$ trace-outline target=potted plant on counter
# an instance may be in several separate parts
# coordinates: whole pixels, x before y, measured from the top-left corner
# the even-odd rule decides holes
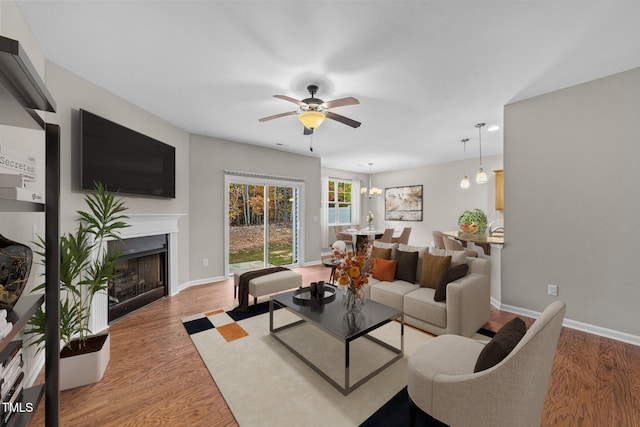
[[[126,210],[123,201],[107,191],[101,183],[95,183],[95,192],[84,196],[89,211],[78,211],[79,217],[77,230],[60,236],[60,288],[61,292],[60,313],[60,336],[64,346],[60,354],[60,389],[63,390],[99,381],[103,375],[110,357],[110,340],[108,332],[93,336],[89,326],[92,300],[97,293],[107,291],[109,282],[115,277],[115,263],[121,253],[108,250],[106,240],[119,239],[119,231],[128,226],[123,220],[127,218],[122,212]],[[44,346],[45,314],[41,307],[32,317],[25,332],[31,336],[30,345],[36,345],[38,352]],[[47,261],[44,256],[44,242],[41,238],[37,245],[42,249],[38,253],[42,258],[43,266]],[[44,290],[45,284],[34,287],[34,291]]]
[[[473,210],[468,210],[464,212],[459,216],[458,220],[458,224],[461,232],[466,233],[485,233],[487,226],[487,218],[485,213],[480,209],[477,208]]]

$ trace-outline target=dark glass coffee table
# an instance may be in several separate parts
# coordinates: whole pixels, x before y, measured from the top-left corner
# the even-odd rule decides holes
[[[270,331],[271,335],[332,385],[346,395],[392,364],[403,356],[404,348],[404,323],[403,312],[394,308],[367,299],[359,317],[349,317],[342,303],[342,291],[338,291],[337,297],[331,302],[321,305],[300,305],[295,302],[293,297],[296,290],[271,296],[269,307]],[[328,375],[301,353],[279,336],[278,333],[306,322],[311,324],[338,339],[344,344],[344,384],[340,384]],[[394,356],[388,361],[353,384],[350,383],[350,344],[361,336],[391,351]],[[400,320],[400,349],[368,334],[393,320]],[[274,328],[274,310],[277,306],[282,307],[302,319]],[[345,323],[345,319],[352,320]]]

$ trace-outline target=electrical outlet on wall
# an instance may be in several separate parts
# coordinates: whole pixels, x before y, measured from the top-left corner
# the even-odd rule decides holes
[[[203,266],[207,266],[209,265],[209,261],[208,258],[203,258],[202,262]]]
[[[558,296],[558,286],[554,284],[548,284],[548,295],[551,296]]]

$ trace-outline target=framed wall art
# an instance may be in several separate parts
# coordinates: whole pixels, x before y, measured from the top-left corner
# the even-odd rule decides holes
[[[394,187],[385,189],[385,220],[394,221],[423,221],[423,185],[413,185],[411,186]]]

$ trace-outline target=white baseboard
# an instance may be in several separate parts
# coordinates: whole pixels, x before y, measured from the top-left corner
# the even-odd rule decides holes
[[[565,318],[563,322],[563,326],[573,329],[612,339],[633,345],[640,346],[640,336],[635,335],[603,327]],[[513,306],[501,304],[494,305],[501,310],[520,315],[536,319],[540,316],[540,312]]]
[[[45,363],[45,352],[43,348],[43,351],[39,352],[37,356],[36,355],[32,361],[32,366],[31,370],[29,374],[25,379],[24,384],[25,384],[25,388],[33,386],[39,374],[44,367]]]
[[[317,260],[315,261],[305,262],[303,265],[303,267],[307,267],[311,266],[322,265],[322,261],[321,260]]]
[[[223,281],[229,279],[229,277],[221,276],[216,277],[204,278],[190,281],[179,285],[178,290],[179,292],[188,288],[192,286],[196,286],[206,284]]]

